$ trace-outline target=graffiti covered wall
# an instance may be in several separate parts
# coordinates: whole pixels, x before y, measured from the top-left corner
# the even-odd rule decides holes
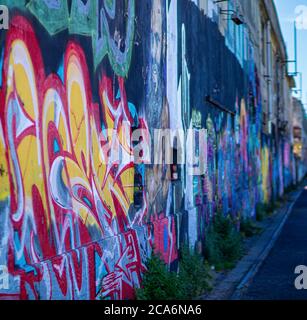
[[[171,269],[176,269],[180,244],[185,243],[203,252],[206,228],[218,211],[236,218],[255,216],[256,203],[271,200],[273,174],[281,174],[277,164],[274,168],[269,144],[261,134],[262,112],[257,69],[253,61],[251,45],[247,41],[247,56],[236,54],[230,49],[213,16],[206,15],[190,0],[94,1],[17,0],[4,2],[10,9],[10,29],[1,32],[0,125],[0,264],[9,270],[9,288],[0,288],[0,296],[25,299],[128,299],[134,297],[134,288],[139,287],[146,262],[153,249],[159,252]],[[133,131],[139,129],[142,133],[141,139],[148,144],[153,140],[155,129],[183,130],[185,134],[190,127],[196,130],[207,129],[207,141],[194,150],[184,141],[177,142],[176,148],[185,146],[190,154],[206,155],[207,164],[200,175],[190,175],[187,166],[180,166],[175,179],[170,165],[135,161]],[[283,147],[287,170],[291,167],[289,146],[285,143]],[[286,171],[288,186],[292,173]],[[226,108],[217,107],[217,101]]]
[[[146,129],[146,120],[140,116],[134,103],[128,100],[126,84],[135,42],[135,1],[131,0],[125,5],[120,1],[107,1],[98,8],[98,1],[72,1],[70,11],[66,1],[31,1],[26,4],[9,2],[12,11],[9,31],[2,37],[1,128],[1,165],[3,169],[1,188],[1,250],[0,263],[8,266],[10,278],[10,289],[6,294],[23,298],[58,299],[93,299],[100,295],[104,298],[121,299],[133,297],[135,287],[139,286],[145,262],[151,251],[151,227],[143,223],[147,210],[146,193],[142,191],[143,202],[138,208],[131,209],[134,199],[134,183],[136,174],[143,171],[134,165],[132,148],[130,139],[132,127]],[[112,134],[108,135],[106,128],[120,137],[117,151]],[[128,159],[123,167],[119,163],[117,153],[123,158]]]

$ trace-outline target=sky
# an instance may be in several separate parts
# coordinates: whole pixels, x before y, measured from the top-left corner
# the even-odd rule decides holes
[[[305,106],[306,111],[307,109],[307,0],[274,0],[279,17],[280,23],[282,30],[285,42],[287,46],[288,58],[290,60],[294,60],[294,23],[296,20],[297,26],[297,54],[298,58],[297,60],[298,72],[302,72],[303,84],[302,99]],[[300,89],[300,77],[296,76],[296,81],[298,89]],[[294,72],[294,64],[289,64],[289,72]],[[298,94],[294,96],[300,96],[300,92]]]

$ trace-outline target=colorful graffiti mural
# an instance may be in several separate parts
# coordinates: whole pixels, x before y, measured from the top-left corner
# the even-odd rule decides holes
[[[213,16],[204,14],[191,0],[93,1],[16,0],[3,2],[10,8],[10,28],[0,35],[0,263],[9,273],[9,289],[0,289],[0,297],[26,299],[131,299],[141,283],[147,260],[153,250],[158,251],[171,270],[176,270],[180,246],[184,243],[203,252],[207,228],[217,212],[237,218],[254,217],[257,203],[270,201],[292,183],[293,161],[291,147],[287,141],[275,146],[272,139],[262,133],[262,107],[258,73],[252,55],[239,57],[230,49]],[[192,128],[198,131],[207,129],[207,141],[195,147],[187,142],[171,143],[173,149],[187,148],[186,161],[194,154],[206,158],[206,165],[200,175],[191,175],[186,165],[176,164],[176,176],[170,164],[150,164],[144,160],[136,161],[134,131],[141,130],[140,141],[150,144],[155,129],[183,130],[185,134]],[[247,51],[253,51],[249,41]]]
[[[148,219],[148,206],[144,165],[135,163],[131,129],[142,129],[144,139],[148,139],[148,127],[146,119],[138,116],[137,107],[127,100],[124,77],[127,73],[130,65],[134,24],[134,18],[130,16],[127,26],[130,47],[126,46],[125,54],[119,52],[113,42],[104,43],[106,39],[104,32],[99,52],[101,61],[107,55],[114,77],[108,77],[102,68],[95,83],[98,101],[94,103],[92,82],[85,51],[76,41],[68,41],[64,52],[54,73],[46,74],[47,69],[37,35],[30,21],[17,14],[11,21],[2,56],[1,119],[1,234],[1,264],[8,266],[10,278],[10,290],[0,291],[0,296],[36,299],[125,299],[134,297],[134,288],[139,287],[146,260],[150,256],[155,238],[155,248],[162,253],[166,262],[171,263],[177,259],[177,247],[174,218],[164,218],[163,214]],[[28,2],[27,8],[42,24],[52,36],[69,26],[60,26],[55,17],[65,17],[67,10],[65,2],[55,6],[50,1],[42,3]],[[70,13],[77,26],[77,19],[85,29],[83,18],[75,15],[88,8],[96,19],[98,10],[93,4],[74,1]],[[121,12],[113,1],[105,3],[100,12],[104,18],[106,11],[113,19],[115,12]],[[69,32],[88,36],[93,34],[74,29],[71,21]],[[134,205],[136,184],[142,200],[138,205]],[[135,5],[133,0],[128,3],[129,15],[134,15]],[[11,7],[18,6],[25,11],[22,3],[10,3]],[[109,29],[105,22],[101,27]]]
[[[122,157],[132,158],[122,167],[112,158],[114,151],[112,137],[105,138],[110,145],[109,150],[101,145],[100,132],[104,133],[97,118],[98,107],[92,101],[91,90],[85,56],[80,47],[74,43],[68,43],[65,53],[64,64],[64,85],[56,74],[46,76],[39,46],[32,27],[24,18],[17,17],[12,21],[5,48],[2,96],[4,132],[2,141],[9,147],[1,155],[1,163],[8,163],[10,198],[10,219],[12,231],[7,244],[14,255],[14,270],[9,270],[21,277],[23,287],[20,291],[28,291],[26,287],[30,289],[34,297],[37,294],[33,283],[43,281],[46,288],[46,298],[53,297],[53,280],[58,277],[58,285],[64,297],[74,298],[84,292],[91,298],[95,297],[97,287],[91,288],[90,280],[94,277],[89,269],[90,259],[95,260],[95,254],[105,255],[106,246],[96,252],[92,243],[99,240],[119,237],[118,241],[113,241],[111,258],[118,251],[118,269],[125,268],[103,280],[103,294],[115,298],[124,298],[123,292],[129,296],[129,290],[122,290],[123,282],[132,287],[139,281],[145,254],[141,260],[137,232],[128,232],[122,236],[127,230],[135,225],[140,225],[146,212],[146,204],[131,218],[128,211],[133,202],[134,168],[130,138],[131,128],[134,124],[135,110],[132,105],[128,104],[123,79],[118,77],[119,89],[117,98],[112,90],[112,81],[105,76],[101,77],[100,90],[106,126],[120,134],[120,152]],[[51,258],[56,260],[39,267],[34,265]],[[3,199],[8,192],[7,188],[0,193]],[[69,277],[70,288],[68,288],[68,279],[62,281],[64,277]],[[107,263],[103,271],[117,267],[110,268]],[[122,126],[125,120],[131,127]],[[55,257],[69,252],[69,256]],[[148,241],[149,235],[143,235],[144,240]],[[145,242],[143,249],[150,251]],[[23,30],[27,31],[25,38]],[[129,268],[124,267],[125,262]]]
[[[99,1],[91,1],[73,0],[69,9],[68,1],[59,1],[55,0],[45,1],[32,1],[19,0],[15,1],[5,1],[2,3],[10,8],[17,7],[22,10],[30,11],[44,27],[51,36],[59,33],[64,30],[68,30],[70,34],[74,34],[83,35],[91,38],[95,69],[100,64],[105,56],[107,55],[114,71],[121,76],[126,76],[129,70],[131,60],[134,36],[135,18],[135,0],[129,0],[127,6],[120,1],[113,0],[103,1],[103,6],[99,6]],[[126,26],[125,30],[116,29],[112,31],[110,20],[117,21],[117,26]],[[119,24],[118,20],[122,21],[127,19],[126,23]],[[122,34],[126,35],[125,39]]]

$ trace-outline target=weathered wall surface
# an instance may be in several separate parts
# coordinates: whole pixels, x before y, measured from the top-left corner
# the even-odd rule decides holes
[[[146,261],[154,247],[172,268],[176,268],[179,246],[183,241],[203,251],[206,227],[218,210],[235,217],[254,216],[256,204],[283,192],[284,171],[289,170],[287,184],[291,183],[291,147],[286,143],[274,146],[274,139],[261,136],[261,104],[258,75],[253,59],[252,48],[247,39],[244,48],[233,50],[230,36],[226,38],[220,33],[214,12],[207,16],[192,2],[171,0],[37,1],[6,1],[10,9],[10,29],[1,33],[0,78],[0,262],[9,272],[9,288],[0,288],[0,296],[36,299],[117,299],[134,298],[134,288],[139,286]],[[190,176],[185,166],[181,168],[178,181],[172,181],[170,165],[155,165],[135,164],[131,134],[135,128],[143,129],[145,141],[152,139],[154,129],[170,129],[207,128],[209,141],[194,152],[208,155],[207,171],[199,176]],[[107,135],[106,128],[115,130],[120,136],[120,158],[130,159],[123,165],[117,161],[115,148],[106,149],[106,143],[112,147],[114,138]],[[219,101],[225,110],[216,107],[212,101]]]

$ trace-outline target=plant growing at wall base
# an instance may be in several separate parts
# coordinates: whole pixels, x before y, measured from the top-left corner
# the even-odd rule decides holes
[[[293,184],[291,184],[291,185],[286,188],[285,187],[284,193],[287,194],[288,194],[296,190],[297,187]]]
[[[205,262],[203,257],[199,254],[193,252],[188,247],[184,246],[181,251],[181,255],[179,263],[179,273],[172,272],[168,271],[166,264],[161,259],[159,255],[154,254],[147,260],[147,270],[144,275],[141,288],[136,290],[136,298],[139,300],[173,300],[192,299],[211,290],[211,287],[209,282],[211,279],[209,266]]]
[[[252,237],[260,233],[262,229],[256,225],[254,221],[250,218],[242,218],[240,222],[240,232],[243,237],[248,237],[246,238]]]
[[[210,282],[211,278],[209,265],[204,261],[204,257],[199,254],[192,251],[188,246],[184,246],[181,251],[179,278],[181,282],[187,299],[192,299],[211,290]]]
[[[241,257],[243,250],[242,242],[242,238],[240,234],[236,229],[230,217],[229,216],[225,217],[222,213],[217,213],[214,220],[212,224],[208,227],[206,235],[206,257],[210,265],[214,265],[217,270],[230,269],[234,267],[237,260]]]
[[[170,272],[165,264],[162,260],[159,255],[153,253],[151,257],[147,260],[147,270],[144,275],[141,288],[136,290],[136,296],[137,300],[180,300],[185,298],[184,293],[183,286],[180,279],[175,272]]]
[[[260,203],[259,202],[256,206],[256,220],[260,222],[264,220],[266,216],[266,209],[264,204]]]
[[[280,204],[278,204],[272,201],[273,202],[265,203],[261,203],[257,204],[256,209],[256,220],[258,221],[262,221],[267,217],[273,215],[274,211],[279,207],[280,207]]]

